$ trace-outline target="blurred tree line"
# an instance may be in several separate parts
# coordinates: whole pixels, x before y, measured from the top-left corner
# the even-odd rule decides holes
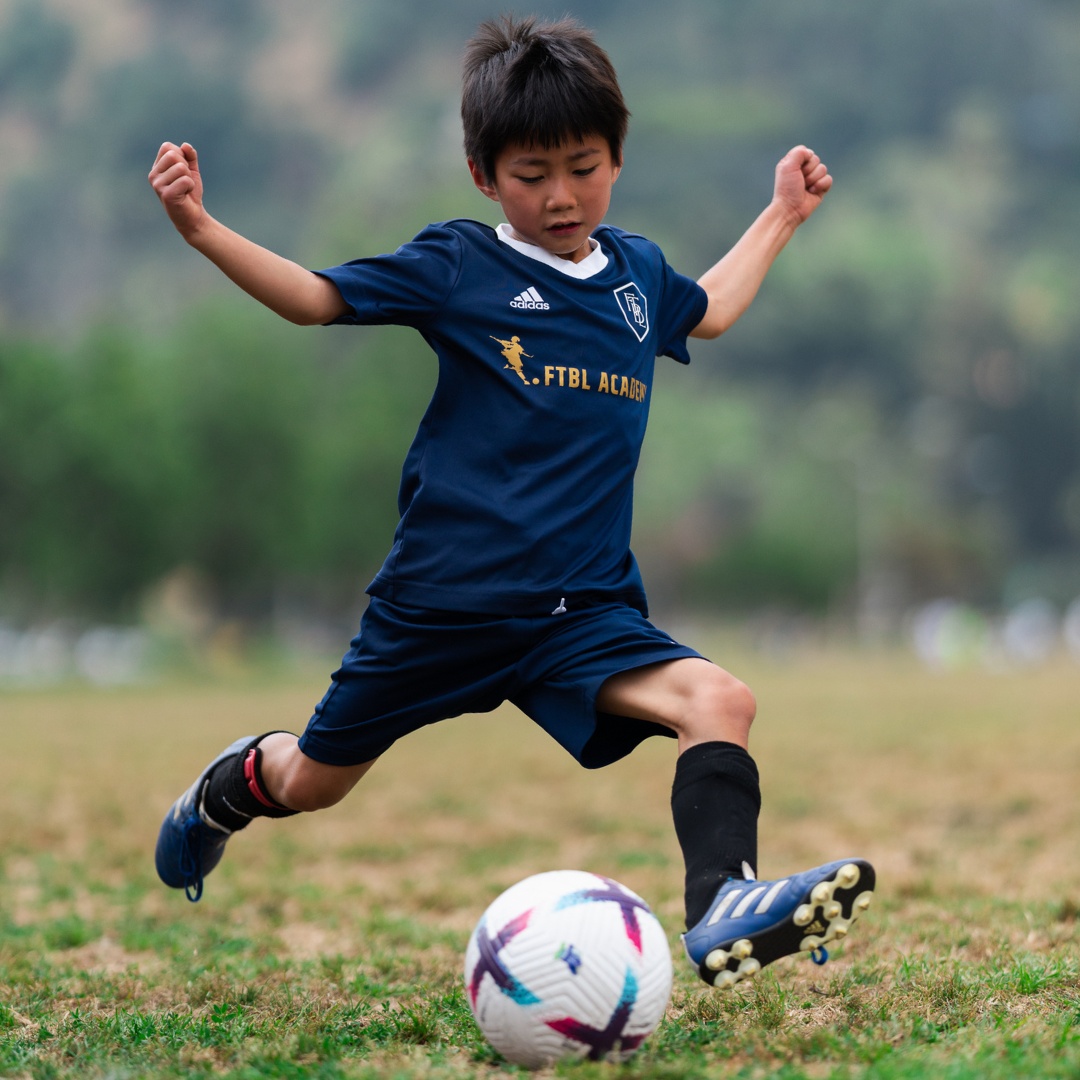
[[[1067,0],[917,0],[884,8],[855,1],[672,0],[660,11],[643,0],[579,0],[572,8],[613,55],[634,117],[610,220],[653,236],[681,270],[696,276],[728,248],[769,198],[774,161],[797,141],[821,151],[837,178],[834,193],[781,258],[750,314],[720,342],[696,345],[690,370],[660,365],[639,489],[638,551],[657,602],[732,610],[775,604],[798,610],[879,612],[886,620],[917,600],[946,594],[993,606],[1028,588],[1064,602],[1080,591],[1080,11]],[[60,614],[135,619],[146,592],[181,567],[199,575],[221,612],[261,618],[283,603],[350,611],[390,543],[400,462],[433,386],[434,365],[421,341],[401,330],[292,329],[253,307],[174,235],[144,179],[161,141],[188,139],[198,147],[211,211],[237,229],[313,267],[392,248],[431,220],[462,215],[497,221],[498,210],[472,190],[462,161],[456,109],[460,48],[476,23],[496,10],[477,0],[320,0],[272,7],[249,0],[88,0],[77,7],[34,0],[0,0],[0,502],[0,618],[28,621]],[[540,1],[529,10],[558,17],[566,7]]]

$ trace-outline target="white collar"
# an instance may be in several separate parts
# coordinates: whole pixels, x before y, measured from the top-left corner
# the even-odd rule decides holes
[[[601,272],[607,265],[608,259],[598,241],[592,237],[588,238],[592,248],[589,255],[579,262],[561,258],[536,245],[521,240],[515,237],[510,226],[506,222],[497,226],[496,232],[499,240],[526,256],[552,267],[568,276],[580,279],[587,279]]]

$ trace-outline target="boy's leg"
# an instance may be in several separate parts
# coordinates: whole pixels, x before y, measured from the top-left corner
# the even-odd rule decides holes
[[[841,860],[777,881],[755,881],[757,816],[761,804],[757,770],[745,747],[755,710],[751,692],[731,675],[702,659],[679,659],[627,671],[607,679],[597,698],[597,710],[657,722],[676,732],[680,748],[672,794],[672,813],[686,864],[687,932],[683,938],[687,953],[706,983],[729,987],[780,957],[812,949],[815,959],[827,956],[823,944],[847,934],[852,922],[868,907],[874,884],[874,869],[862,859]]]
[[[344,798],[374,764],[374,760],[355,765],[335,765],[323,763],[308,756],[299,749],[297,736],[286,732],[277,732],[266,735],[259,745],[261,750],[261,774],[266,792],[271,799],[298,812],[308,812],[327,808],[336,804]]]
[[[170,887],[183,888],[191,901],[201,898],[203,879],[219,862],[228,838],[257,817],[279,818],[331,806],[342,799],[374,762],[351,766],[326,765],[308,758],[298,749],[296,736],[287,732],[273,732],[257,737],[244,737],[231,744],[208,765],[189,789],[172,805],[161,827],[154,856],[159,877]]]
[[[204,876],[217,865],[228,837],[258,816],[277,817],[331,806],[342,799],[371,766],[397,739],[423,726],[453,716],[495,708],[508,694],[520,653],[519,636],[531,642],[534,629],[529,621],[406,609],[372,597],[357,633],[301,738],[284,731],[238,740],[216,757],[167,814],[160,831],[156,859],[158,874],[167,885],[185,889],[190,899],[199,899]]]
[[[685,893],[687,925],[693,927],[708,910],[720,885],[730,878],[743,876],[743,865],[757,866],[757,822],[761,803],[758,770],[747,749],[750,728],[757,710],[752,692],[741,681],[705,659],[687,658],[633,669],[608,679],[597,696],[597,710],[650,720],[675,730],[680,745],[672,791],[672,811],[676,832],[686,865]]]

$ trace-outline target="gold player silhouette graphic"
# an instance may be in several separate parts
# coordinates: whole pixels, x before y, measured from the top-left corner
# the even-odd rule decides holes
[[[491,339],[503,346],[502,355],[508,361],[503,367],[512,369],[522,382],[529,386],[529,381],[524,373],[522,357],[533,358],[531,354],[525,353],[517,335],[512,335],[511,339],[507,341],[490,335]]]

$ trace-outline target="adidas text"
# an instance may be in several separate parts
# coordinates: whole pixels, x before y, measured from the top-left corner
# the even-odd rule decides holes
[[[510,307],[523,310],[549,310],[551,305],[544,301],[542,297],[534,287],[530,287],[510,301]]]

